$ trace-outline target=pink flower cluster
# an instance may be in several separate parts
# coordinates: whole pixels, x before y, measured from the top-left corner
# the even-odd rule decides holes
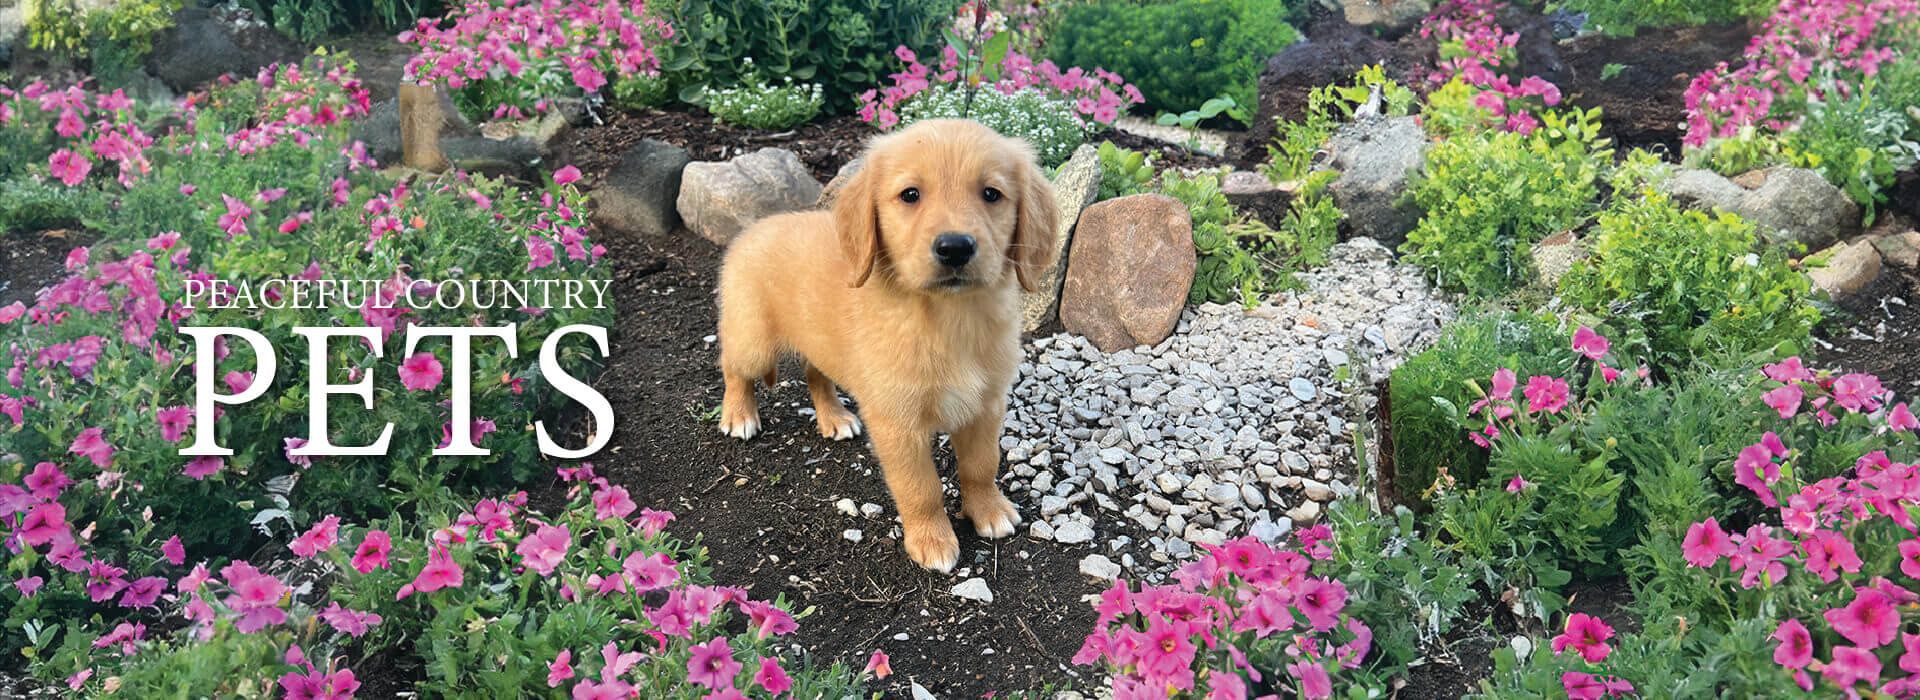
[[[117,171],[117,181],[128,187],[152,170],[147,151],[155,140],[141,130],[132,113],[132,102],[120,89],[109,93],[91,93],[78,85],[56,90],[44,82],[36,80],[18,91],[0,85],[0,129],[33,131],[36,139],[45,138],[49,130],[58,148],[48,157],[48,171],[53,178],[70,187],[83,183],[98,164],[113,164]]]
[[[931,89],[960,86],[977,87],[1011,94],[1024,90],[1041,90],[1051,98],[1070,103],[1083,125],[1111,125],[1129,105],[1145,102],[1137,86],[1126,83],[1122,76],[1096,67],[1090,74],[1080,66],[1062,70],[1049,59],[1036,64],[1026,55],[1009,50],[998,67],[999,79],[987,84],[982,76],[978,57],[966,57],[967,70],[963,76],[961,55],[951,46],[945,47],[937,69],[920,62],[914,52],[902,46],[895,49],[895,56],[906,64],[902,71],[890,75],[892,85],[867,91],[861,95],[860,119],[885,131],[900,123],[897,108]]]
[[[438,20],[422,18],[413,30],[399,34],[399,41],[416,45],[421,51],[408,62],[404,75],[421,83],[443,82],[453,90],[484,81],[513,80],[519,89],[514,102],[499,105],[496,117],[525,117],[527,108],[543,113],[560,94],[554,91],[555,83],[565,81],[588,95],[595,94],[622,76],[656,74],[660,63],[649,43],[673,39],[672,25],[648,13],[644,0],[469,0]]]
[[[1920,596],[1867,568],[1865,551],[1883,548],[1897,552],[1902,574],[1920,579],[1920,530],[1910,512],[1920,501],[1920,465],[1896,462],[1883,449],[1864,454],[1847,472],[1806,484],[1795,476],[1803,456],[1772,430],[1741,452],[1734,465],[1735,479],[1778,515],[1778,524],[1754,523],[1743,532],[1728,533],[1714,517],[1691,525],[1680,547],[1689,566],[1712,570],[1723,558],[1743,589],[1805,588],[1789,596],[1772,638],[1777,644],[1773,658],[1802,689],[1813,690],[1816,673],[1842,692],[1855,695],[1875,691],[1895,698],[1920,696],[1920,635],[1902,633],[1903,611],[1915,609]],[[1877,434],[1912,445],[1920,425],[1906,403],[1891,404],[1888,391],[1872,375],[1814,373],[1796,357],[1763,368],[1773,387],[1762,398],[1784,418],[1828,429],[1842,421],[1834,412],[1860,415]],[[1813,633],[1801,616],[1827,623],[1825,629],[1840,638],[1821,661]],[[1884,661],[1892,660],[1899,673],[1890,673]]]
[[[1528,377],[1523,389],[1516,373],[1512,369],[1502,368],[1494,372],[1484,397],[1470,406],[1467,412],[1484,422],[1484,426],[1468,436],[1478,446],[1489,449],[1503,433],[1502,423],[1532,422],[1567,411],[1573,402],[1570,385],[1565,378],[1537,375]],[[1603,382],[1613,384],[1621,380],[1621,371],[1606,360],[1611,349],[1610,341],[1589,327],[1581,326],[1573,334],[1571,350],[1594,363]],[[1643,365],[1628,382],[1646,378],[1651,370]],[[1513,397],[1516,389],[1520,390],[1520,400]],[[1525,482],[1516,477],[1516,484]],[[1508,490],[1520,490],[1517,485]]]
[[[1419,33],[1422,38],[1434,38],[1441,46],[1439,66],[1428,79],[1436,87],[1457,77],[1467,84],[1482,90],[1473,99],[1473,104],[1502,119],[1502,129],[1525,134],[1540,126],[1533,102],[1534,97],[1547,107],[1557,106],[1563,97],[1558,87],[1538,76],[1527,76],[1517,82],[1503,72],[1515,62],[1514,47],[1521,35],[1502,28],[1495,17],[1505,4],[1499,0],[1445,0],[1424,22]]]
[[[1318,524],[1297,533],[1302,552],[1276,548],[1249,537],[1207,547],[1208,554],[1176,571],[1174,585],[1142,586],[1136,592],[1122,579],[1099,597],[1096,625],[1073,660],[1078,665],[1103,663],[1113,671],[1113,694],[1116,700],[1168,697],[1171,691],[1199,691],[1204,686],[1207,698],[1241,700],[1255,684],[1292,684],[1306,698],[1331,698],[1333,671],[1356,668],[1371,650],[1372,632],[1365,624],[1344,614],[1348,591],[1340,582],[1311,574],[1313,562],[1332,557],[1329,528]]]
[[[1735,69],[1722,64],[1695,77],[1683,95],[1687,111],[1685,145],[1699,147],[1712,138],[1732,137],[1750,125],[1784,133],[1796,127],[1799,105],[1810,98],[1853,95],[1886,64],[1898,60],[1915,60],[1914,51],[1920,51],[1920,33],[1913,29],[1920,16],[1920,0],[1783,0],[1745,51],[1745,62]]]

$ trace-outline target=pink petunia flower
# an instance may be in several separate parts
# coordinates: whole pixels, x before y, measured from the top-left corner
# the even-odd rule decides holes
[[[438,387],[444,375],[443,365],[433,353],[421,352],[411,356],[402,362],[398,370],[403,386],[409,390],[418,391],[431,390]]]
[[[1600,663],[1611,653],[1611,647],[1607,642],[1614,634],[1613,629],[1599,618],[1583,613],[1574,613],[1568,617],[1563,633],[1551,639],[1551,648],[1557,654],[1571,647],[1588,663]]]
[[[1590,327],[1582,326],[1574,333],[1572,340],[1572,349],[1592,360],[1599,360],[1610,350],[1610,342],[1604,337],[1595,332]]]
[[[391,538],[387,532],[379,530],[372,530],[367,532],[351,559],[350,564],[358,573],[365,574],[377,569],[389,568],[388,556],[391,550]]]

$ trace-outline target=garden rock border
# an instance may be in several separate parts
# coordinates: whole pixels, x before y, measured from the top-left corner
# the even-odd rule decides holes
[[[1735,214],[1753,224],[1766,239],[1775,244],[1799,243],[1812,252],[1828,247],[1858,231],[1861,218],[1859,207],[1841,190],[1814,171],[1801,168],[1777,167],[1753,171],[1731,178],[1704,169],[1679,167],[1659,185],[1676,203],[1700,209],[1718,209]]]
[[[1346,216],[1345,230],[1352,236],[1372,238],[1389,247],[1397,247],[1418,223],[1421,213],[1408,196],[1412,178],[1424,168],[1426,151],[1430,146],[1427,134],[1413,115],[1359,120],[1342,126],[1327,142],[1328,167],[1341,173],[1329,187],[1338,207]]]

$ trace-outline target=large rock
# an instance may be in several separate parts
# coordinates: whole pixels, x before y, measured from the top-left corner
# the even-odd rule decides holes
[[[1432,12],[1432,3],[1428,0],[1341,0],[1339,4],[1346,20],[1355,27],[1374,29],[1389,35],[1401,33],[1417,24]]]
[[[1857,205],[1841,190],[1813,171],[1800,168],[1777,167],[1748,173],[1731,179],[1705,169],[1679,168],[1661,185],[1679,204],[1705,210],[1716,209],[1736,214],[1752,223],[1768,241],[1777,245],[1799,243],[1808,251],[1826,248],[1858,230],[1861,214]]]
[[[796,154],[785,149],[764,148],[724,162],[696,162],[685,165],[677,198],[677,212],[691,231],[723,247],[753,222],[770,215],[809,208],[819,200],[822,188]]]
[[[278,62],[298,62],[306,53],[297,43],[266,26],[255,23],[244,25],[228,21],[211,10],[199,7],[188,7],[174,14],[174,26],[160,32],[154,39],[153,48],[147,57],[148,69],[171,89],[183,92],[202,86],[227,73],[243,78],[252,78],[261,67]]]
[[[1081,145],[1053,178],[1054,193],[1059,216],[1056,223],[1059,234],[1054,238],[1054,263],[1040,275],[1037,291],[1022,296],[1024,330],[1031,332],[1056,318],[1071,239],[1074,235],[1075,223],[1084,211],[1098,196],[1102,173],[1097,150],[1093,145]]]
[[[1418,222],[1421,213],[1407,195],[1410,179],[1422,169],[1428,144],[1427,135],[1413,116],[1361,120],[1341,127],[1329,141],[1330,167],[1341,173],[1329,189],[1341,211],[1346,215],[1347,229],[1353,236],[1372,237],[1388,247],[1397,247]]]
[[[1882,259],[1872,242],[1862,240],[1849,244],[1841,244],[1819,254],[1816,258],[1824,258],[1824,265],[1808,269],[1808,276],[1815,287],[1827,293],[1832,299],[1839,300],[1859,293],[1877,281],[1882,271]]]
[[[856,157],[841,166],[823,188],[816,205],[823,208],[830,207],[837,195],[860,169],[864,163],[864,157]]]
[[[1176,199],[1145,193],[1095,203],[1084,211],[1077,225],[1060,304],[1060,317],[1067,331],[1085,336],[1103,351],[1113,352],[1139,345],[1155,345],[1168,336],[1175,328],[1191,287],[1197,263],[1188,209]]]
[[[1905,270],[1913,270],[1920,266],[1920,232],[1911,231],[1901,234],[1884,236],[1871,241],[1886,263]]]
[[[403,153],[401,117],[398,97],[376,102],[367,117],[352,123],[350,137],[364,143],[370,157],[383,166],[401,163]],[[441,125],[440,137],[445,138],[474,136],[480,133],[454,106],[446,90],[439,89]]]
[[[648,236],[664,236],[681,226],[681,218],[676,208],[684,170],[691,161],[685,148],[646,138],[625,151],[617,167],[608,173],[592,194],[595,210],[594,220],[598,225]]]

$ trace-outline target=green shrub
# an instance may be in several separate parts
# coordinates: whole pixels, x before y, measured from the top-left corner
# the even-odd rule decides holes
[[[1412,195],[1424,215],[1401,248],[1409,261],[1426,268],[1442,287],[1481,296],[1497,295],[1519,285],[1532,275],[1531,245],[1554,233],[1575,228],[1588,218],[1598,197],[1601,171],[1611,152],[1598,136],[1598,109],[1544,114],[1546,125],[1527,135],[1502,131],[1482,131],[1455,136],[1432,147]]]
[[[1650,189],[1620,192],[1600,218],[1591,253],[1561,280],[1560,291],[1567,304],[1595,315],[1610,316],[1629,329],[1621,340],[1644,348],[1658,366],[1683,367],[1695,356],[1770,352],[1794,353],[1807,348],[1820,314],[1812,303],[1807,276],[1787,266],[1786,256],[1775,248],[1757,253],[1754,228],[1734,215],[1681,210],[1660,192]]]
[[[622,77],[614,83],[612,93],[613,102],[621,108],[635,111],[664,106],[676,98],[669,78],[662,75],[635,74]]]
[[[1257,105],[1257,80],[1265,61],[1298,38],[1295,30],[1285,22],[1287,11],[1281,0],[1178,0],[1144,3],[1104,0],[1069,7],[1048,44],[1049,56],[1062,66],[1100,66],[1133,79],[1152,109],[1179,113],[1198,109],[1210,99],[1224,95],[1241,105]]]
[[[917,95],[899,107],[900,127],[926,119],[965,118],[976,120],[1001,134],[1024,139],[1031,145],[1042,164],[1051,167],[1063,163],[1088,136],[1087,127],[1077,118],[1072,105],[1053,98],[1038,90],[1021,90],[1009,95],[992,89],[968,90],[935,87]]]
[[[132,0],[112,4],[99,9],[84,9],[74,0],[27,0],[27,33],[30,46],[77,60],[87,60],[95,77],[106,85],[122,85],[141,69],[140,63],[151,50],[154,36],[173,26],[173,14],[180,9],[180,0]]]
[[[38,179],[0,180],[0,231],[15,232],[29,232],[60,228],[75,228],[106,213],[107,197],[97,189],[89,187],[68,187]]]
[[[1549,323],[1538,318],[1506,312],[1488,312],[1466,317],[1448,325],[1435,346],[1407,360],[1392,372],[1389,382],[1395,495],[1403,503],[1423,502],[1440,474],[1464,484],[1476,484],[1486,476],[1487,452],[1469,442],[1459,424],[1464,411],[1481,397],[1474,387],[1483,389],[1496,368],[1511,368],[1523,377],[1534,374],[1565,376],[1570,367],[1566,336]]]
[[[754,77],[739,87],[711,90],[705,97],[706,108],[723,122],[763,130],[776,130],[787,129],[808,122],[818,115],[822,106],[822,90],[818,84],[795,83],[789,78],[778,85],[767,84]]]
[[[1371,513],[1354,500],[1341,500],[1329,505],[1329,523],[1335,533],[1332,557],[1326,561],[1327,574],[1338,578],[1348,589],[1348,612],[1370,625],[1380,657],[1372,663],[1386,675],[1398,675],[1427,649],[1465,623],[1467,605],[1478,598],[1479,590],[1460,584],[1463,574],[1451,552],[1417,530],[1413,512],[1398,506],[1391,515]]]
[[[892,68],[896,47],[904,46],[920,55],[942,46],[941,32],[958,4],[957,0],[728,0],[667,0],[649,8],[674,25],[675,40],[658,48],[663,68],[681,100],[698,104],[706,90],[740,84],[751,73],[773,80],[820,83],[828,112],[840,113],[854,109],[854,96],[880,82]]]
[[[1163,173],[1158,191],[1188,205],[1198,261],[1188,303],[1239,303],[1250,308],[1268,294],[1298,285],[1292,273],[1326,263],[1329,248],[1337,241],[1338,212],[1323,191],[1332,177],[1313,180],[1294,201],[1288,220],[1277,230],[1239,214],[1220,189],[1220,175],[1212,171],[1187,175]]]
[[[1723,23],[1736,23],[1762,19],[1772,13],[1777,4],[1771,0],[1556,0],[1548,5],[1571,12],[1587,14],[1587,24],[1603,33],[1614,36],[1632,36],[1640,29]]]
[[[238,0],[238,4],[277,30],[305,43],[311,43],[330,36],[370,30],[388,31],[409,28],[420,18],[439,17],[451,5],[444,0]]]

